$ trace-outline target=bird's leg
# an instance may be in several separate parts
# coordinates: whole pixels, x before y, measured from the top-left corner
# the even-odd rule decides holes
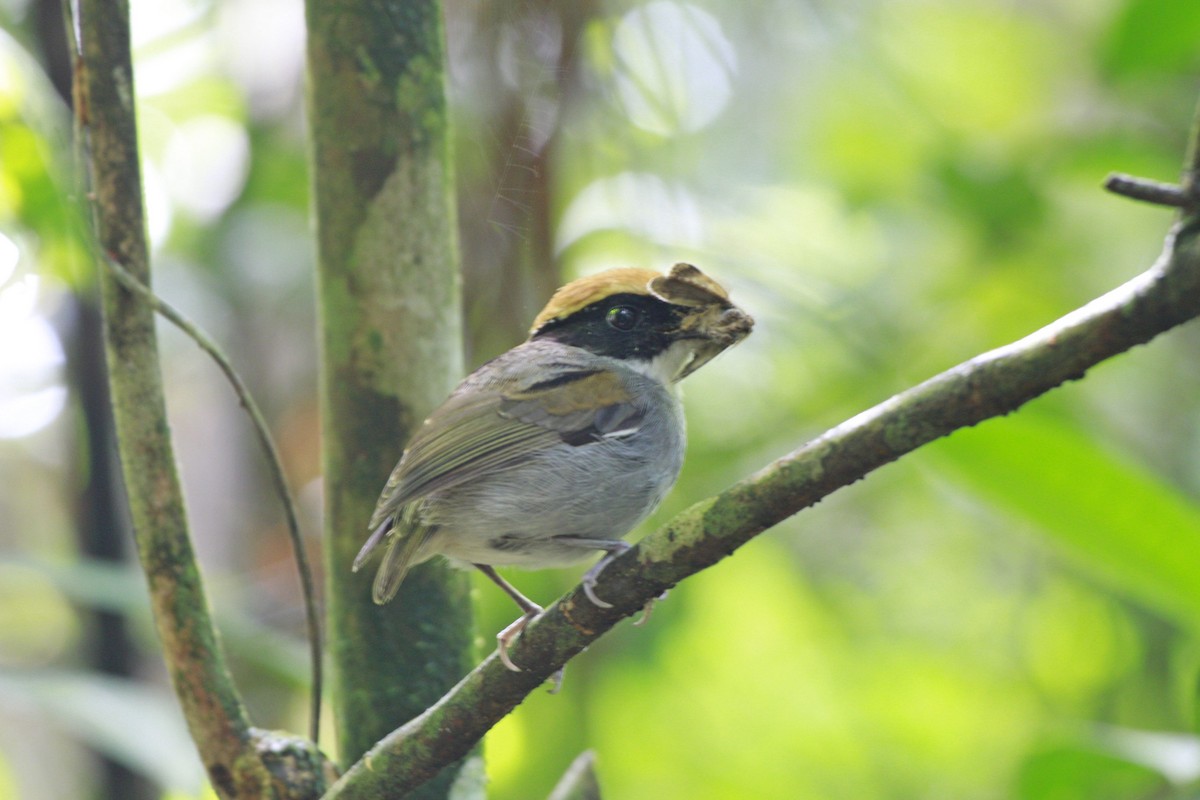
[[[520,672],[520,668],[513,663],[508,654],[508,648],[515,639],[534,618],[543,611],[542,607],[527,598],[498,574],[492,566],[476,563],[473,565],[478,569],[511,597],[522,610],[524,614],[497,634],[498,653],[501,661],[510,670]]]
[[[620,540],[592,539],[567,536],[554,537],[556,542],[592,549],[605,551],[605,555],[591,568],[586,572],[582,579],[583,590],[588,599],[596,606],[602,608],[612,608],[612,604],[602,600],[595,594],[594,586],[598,577],[607,565],[618,556],[631,548],[630,543]]]

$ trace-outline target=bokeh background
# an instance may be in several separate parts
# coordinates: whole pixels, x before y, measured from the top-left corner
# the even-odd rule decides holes
[[[827,0],[449,3],[447,13],[469,367],[513,345],[558,282],[608,266],[693,262],[724,281],[760,322],[752,338],[689,379],[685,388],[691,446],[681,483],[642,532],[873,404],[956,363],[1020,337],[1137,274],[1156,258],[1172,214],[1105,194],[1099,185],[1111,169],[1172,181],[1177,176],[1200,83],[1200,5],[1191,0]],[[1196,697],[1200,662],[1200,331],[1194,323],[1119,358],[1019,411],[920,450],[770,531],[721,564],[676,588],[643,629],[623,625],[570,665],[562,695],[534,694],[486,740],[492,798],[542,798],[578,752],[592,747],[611,798],[1173,798],[1200,792]],[[71,168],[59,10],[54,2],[2,0],[0,42],[0,798],[211,798],[165,679],[113,472],[90,263]],[[156,287],[225,345],[268,414],[304,511],[310,548],[320,550],[313,274],[303,100],[304,32],[301,0],[132,0],[138,103]],[[225,643],[257,725],[304,731],[307,676],[298,585],[281,518],[247,423],[215,367],[174,329],[161,329],[171,418],[200,556]],[[482,583],[477,592],[480,647],[513,616],[509,600]],[[547,602],[579,579],[571,570],[517,575],[522,590]]]

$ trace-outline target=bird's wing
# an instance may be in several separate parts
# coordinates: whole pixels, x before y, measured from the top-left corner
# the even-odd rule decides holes
[[[501,416],[535,426],[554,433],[564,442],[573,446],[581,446],[608,438],[625,436],[634,432],[641,423],[643,415],[634,404],[631,393],[624,380],[615,372],[602,368],[572,368],[547,376],[529,385],[506,392],[500,411]]]
[[[632,434],[643,419],[623,378],[610,370],[574,364],[552,364],[539,370],[536,376],[521,374],[480,386],[467,382],[430,416],[416,433],[383,490],[369,526],[375,530],[403,506],[430,493],[462,484],[521,462],[529,454],[561,442],[577,446]]]

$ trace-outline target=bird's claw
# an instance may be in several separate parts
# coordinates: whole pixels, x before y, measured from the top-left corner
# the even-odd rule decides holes
[[[596,595],[594,587],[595,583],[595,575],[590,575],[585,576],[582,582],[582,586],[585,596],[596,606],[600,608],[607,609],[612,608],[613,605],[601,599]]]
[[[509,670],[516,672],[523,671],[511,659],[508,652],[509,647],[531,621],[544,610],[539,606],[533,606],[528,612],[500,631],[496,637],[498,654],[501,661]]]
[[[595,592],[595,583],[601,572],[618,556],[630,549],[631,545],[622,541],[611,543],[611,549],[594,565],[584,575],[581,582],[585,596],[596,606],[603,609],[612,609],[613,604],[600,599]]]
[[[524,671],[511,660],[508,650],[515,639],[522,633],[525,628],[543,609],[536,606],[536,610],[532,609],[499,632],[496,637],[498,654],[500,660],[507,669],[516,672]],[[550,694],[558,694],[563,684],[565,667],[557,670],[551,677],[554,686],[550,689]]]

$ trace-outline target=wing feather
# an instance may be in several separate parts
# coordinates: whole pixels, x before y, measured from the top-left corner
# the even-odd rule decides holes
[[[536,376],[520,374],[481,385],[474,374],[434,413],[416,433],[384,488],[369,526],[375,530],[406,505],[429,494],[478,479],[483,476],[521,463],[528,455],[562,442],[575,446],[585,446],[609,436],[626,436],[636,431],[642,416],[625,381],[615,372],[595,366],[570,363],[555,363],[541,367]]]

